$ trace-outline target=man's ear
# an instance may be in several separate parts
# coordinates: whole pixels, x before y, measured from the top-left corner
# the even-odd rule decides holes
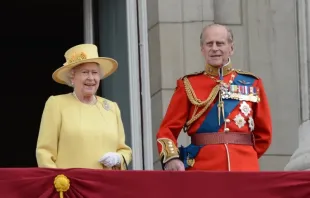
[[[234,43],[232,43],[231,46],[231,54],[229,55],[233,55],[234,53]]]
[[[200,46],[200,50],[202,55],[204,55],[204,50],[203,46]]]

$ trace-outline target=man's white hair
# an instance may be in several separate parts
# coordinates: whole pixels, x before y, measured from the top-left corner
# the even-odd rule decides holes
[[[202,46],[204,44],[205,38],[205,31],[209,28],[216,26],[220,26],[225,28],[226,29],[228,34],[228,38],[227,39],[229,43],[233,43],[234,41],[234,36],[232,30],[228,27],[227,26],[215,23],[214,24],[210,24],[205,26],[202,30],[201,34],[200,35],[200,45]]]

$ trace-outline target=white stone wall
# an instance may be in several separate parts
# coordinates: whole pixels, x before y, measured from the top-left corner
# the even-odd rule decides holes
[[[235,38],[235,53],[232,60],[235,67],[253,72],[264,80],[265,86],[271,107],[274,132],[272,146],[262,158],[260,162],[262,170],[283,170],[293,152],[297,148],[298,140],[298,129],[301,122],[299,79],[299,66],[297,24],[297,8],[296,1],[292,0],[285,1],[281,0],[148,0],[149,51],[150,61],[153,127],[154,141],[155,143],[155,136],[174,90],[178,78],[186,74],[203,70],[204,62],[200,52],[199,37],[203,26],[214,22],[227,25],[233,30]],[[154,169],[160,169],[156,145],[154,143]],[[190,141],[181,132],[180,143],[187,145]]]

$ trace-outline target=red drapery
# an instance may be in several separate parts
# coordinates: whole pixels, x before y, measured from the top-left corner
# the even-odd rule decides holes
[[[0,198],[59,198],[60,194],[56,190],[54,186],[54,180],[57,175],[64,174],[70,181],[70,188],[62,194],[64,198],[102,198],[106,197],[121,198],[170,198],[174,197],[179,198],[197,198],[201,197],[220,198],[226,198],[230,197],[237,198],[310,198],[310,172],[254,172],[250,173],[242,172],[200,172],[202,171],[182,172],[146,171],[106,171],[82,169],[63,169],[23,168],[2,168],[0,171]]]

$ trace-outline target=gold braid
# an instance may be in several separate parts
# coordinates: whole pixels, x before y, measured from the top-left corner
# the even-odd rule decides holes
[[[189,128],[192,123],[196,121],[199,117],[201,117],[203,113],[207,110],[216,97],[219,92],[220,88],[220,86],[219,84],[214,87],[211,92],[209,96],[205,101],[200,101],[202,100],[198,99],[188,79],[188,78],[185,77],[183,80],[185,88],[186,93],[190,102],[195,106],[195,110],[192,117],[189,121],[186,122],[186,127]],[[196,114],[198,106],[199,107],[201,107],[204,106],[204,108]]]

